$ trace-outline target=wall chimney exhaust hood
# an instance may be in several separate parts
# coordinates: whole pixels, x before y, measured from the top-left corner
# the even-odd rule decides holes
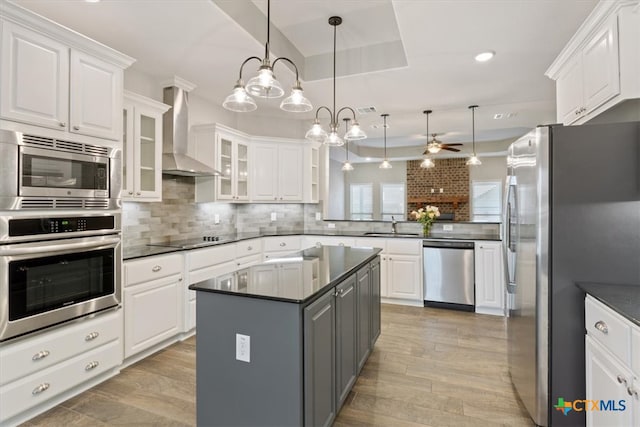
[[[175,76],[163,90],[163,101],[172,107],[163,115],[163,143],[162,170],[163,174],[194,177],[201,176],[209,176],[222,175],[218,171],[188,155],[188,92],[193,89],[194,85]]]

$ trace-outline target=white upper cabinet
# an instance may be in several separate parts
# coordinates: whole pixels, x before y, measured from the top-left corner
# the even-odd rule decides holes
[[[74,134],[119,141],[122,133],[123,70],[133,63],[133,59],[71,30],[39,16],[13,3],[3,2],[0,11],[1,40],[0,65],[0,88],[2,95],[0,102],[0,117],[7,120],[57,130],[62,138],[73,138]],[[26,127],[29,132],[37,131]]]
[[[122,199],[126,201],[160,201],[162,197],[162,183],[161,179],[162,167],[162,121],[163,113],[168,110],[170,106],[130,92],[125,92],[125,99],[123,113],[123,178]]]
[[[69,50],[67,46],[28,29],[8,22],[2,22],[1,81],[0,114],[6,119],[64,130],[68,129],[69,81]]]
[[[249,143],[241,137],[223,132],[217,132],[216,137],[216,148],[217,152],[216,161],[216,168],[223,174],[218,176],[216,192],[218,200],[245,201],[249,200]]]
[[[600,2],[545,74],[556,81],[557,121],[565,124],[582,124],[626,99],[640,98],[640,14],[633,2],[625,1]]]
[[[252,201],[269,201],[274,202],[295,201],[300,202],[303,198],[303,146],[283,143],[253,143],[252,181]]]
[[[122,69],[92,56],[71,50],[70,81],[70,132],[108,139],[119,139],[121,128],[121,118],[123,90],[123,73]]]

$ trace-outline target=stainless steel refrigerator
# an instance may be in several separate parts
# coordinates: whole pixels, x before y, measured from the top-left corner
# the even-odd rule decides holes
[[[505,230],[504,240],[507,271],[508,333],[509,370],[513,386],[535,423],[542,426],[580,426],[585,424],[584,412],[571,411],[567,416],[552,407],[561,396],[566,401],[589,398],[585,394],[584,295],[574,284],[581,281],[640,285],[640,121],[614,124],[571,126],[540,126],[512,144],[508,153],[508,171],[504,220]]]

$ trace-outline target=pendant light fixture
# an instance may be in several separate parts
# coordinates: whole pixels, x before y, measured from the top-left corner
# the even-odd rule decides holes
[[[274,74],[273,69],[278,61],[286,61],[294,67],[296,75],[295,82],[292,88],[290,96],[284,99],[279,106],[282,110],[290,112],[307,112],[312,110],[312,106],[308,99],[304,96],[299,77],[298,69],[294,62],[285,57],[276,58],[272,64],[269,57],[270,29],[270,0],[267,0],[267,40],[265,46],[265,54],[264,59],[254,56],[247,58],[241,65],[238,79],[232,93],[223,101],[223,107],[229,110],[237,112],[249,112],[254,110],[258,107],[250,95],[265,98],[278,98],[284,95],[284,90]],[[245,87],[242,77],[243,67],[251,60],[257,60],[262,63],[258,70],[258,75],[250,79]]]
[[[425,168],[426,169],[435,167],[435,163],[433,161],[430,157],[430,156],[425,154],[425,156],[423,160],[420,165],[421,168]],[[429,133],[429,116],[432,112],[432,110],[424,110],[423,113],[426,117],[426,131],[427,139],[428,141]],[[427,151],[430,152],[429,144],[427,144]]]
[[[338,16],[333,16],[329,18],[328,23],[334,28],[333,41],[333,110],[325,106],[319,107],[316,111],[314,122],[310,130],[306,133],[305,138],[309,140],[332,146],[340,146],[344,144],[344,140],[337,134],[338,122],[340,113],[346,110],[351,111],[354,121],[350,129],[345,131],[344,139],[353,140],[361,140],[367,137],[360,127],[356,117],[355,111],[350,107],[343,107],[336,112],[336,29],[342,22],[342,18]],[[330,117],[329,134],[324,130],[320,124],[319,117],[319,112],[323,109],[329,112]]]
[[[343,164],[342,169],[342,171],[348,172],[354,170],[354,169],[353,165],[349,162],[349,149],[348,145],[349,139],[345,137],[345,146],[346,160]],[[349,123],[351,119],[349,118],[344,118],[345,126],[345,131],[348,132],[349,128]]]
[[[478,108],[478,105],[472,105],[468,107],[472,112],[472,135],[473,153],[471,157],[467,160],[466,165],[471,166],[477,166],[482,164],[481,160],[476,156],[475,145],[475,109]]]
[[[392,167],[391,163],[388,160],[387,156],[386,137],[387,129],[387,125],[386,121],[389,114],[381,114],[381,117],[383,117],[384,140],[384,160],[379,166],[380,169],[391,169]]]

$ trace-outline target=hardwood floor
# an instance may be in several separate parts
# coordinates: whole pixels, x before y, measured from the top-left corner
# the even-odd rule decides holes
[[[507,367],[505,322],[503,318],[448,310],[410,307],[382,304],[382,333],[346,403],[336,418],[335,426],[496,426],[533,426],[514,395],[509,380]],[[119,375],[31,420],[24,426],[82,426],[143,425],[196,426],[195,403],[195,337],[172,346],[122,371]]]

